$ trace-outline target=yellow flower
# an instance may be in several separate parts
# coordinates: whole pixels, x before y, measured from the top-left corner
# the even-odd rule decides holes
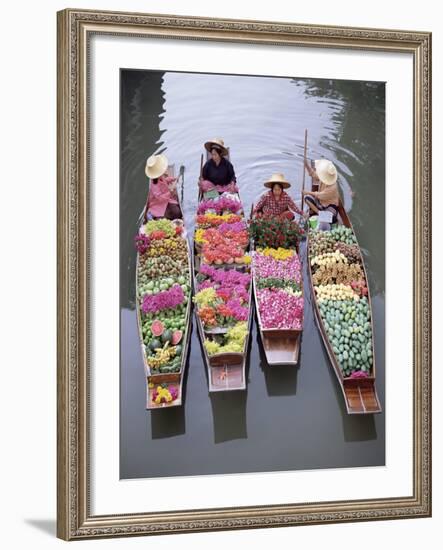
[[[193,300],[199,307],[203,307],[208,306],[212,304],[216,301],[217,297],[216,290],[212,287],[199,291],[194,297]]]
[[[207,242],[204,238],[205,229],[197,229],[195,233],[195,241],[198,243],[205,243]]]
[[[267,247],[261,251],[262,254],[266,256],[270,256],[277,260],[286,260],[290,258],[294,255],[294,251],[289,249],[287,249],[280,247],[276,249],[268,247]]]
[[[206,339],[205,338],[204,345],[208,354],[209,355],[213,355],[219,352],[220,348],[220,346],[217,342]]]

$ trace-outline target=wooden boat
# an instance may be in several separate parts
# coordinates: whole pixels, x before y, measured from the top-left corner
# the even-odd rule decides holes
[[[308,273],[312,298],[316,322],[332,366],[335,372],[342,391],[346,407],[348,414],[369,414],[381,412],[381,407],[375,386],[376,376],[373,323],[372,308],[367,275],[362,255],[360,250],[360,260],[368,292],[367,298],[369,306],[371,331],[372,363],[371,369],[366,378],[353,378],[350,376],[344,376],[340,368],[337,356],[333,349],[333,346],[328,336],[325,325],[321,315],[319,305],[317,300],[312,277],[310,243],[308,234]],[[353,227],[340,198],[338,218],[338,223],[352,230],[355,238],[355,242],[358,244]],[[311,187],[313,191],[318,191],[318,184],[313,178]]]
[[[145,372],[146,390],[147,399],[146,404],[146,409],[157,409],[168,408],[182,405],[183,401],[183,385],[191,331],[192,285],[192,275],[191,252],[186,232],[186,228],[184,223],[182,207],[179,200],[181,215],[181,220],[174,220],[176,225],[182,225],[183,229],[182,237],[185,241],[187,253],[187,265],[182,275],[189,290],[186,294],[187,301],[184,324],[185,327],[183,336],[180,342],[182,349],[179,372],[160,373],[156,373],[151,370],[148,363],[148,346],[146,346],[144,341],[141,305],[141,297],[139,293],[140,284],[139,275],[142,259],[142,255],[137,252],[136,265],[136,291],[137,295],[136,299],[137,321],[144,368]],[[168,388],[173,392],[176,392],[177,396],[174,400],[167,402],[156,403],[154,399],[154,395],[159,385]],[[143,232],[144,221],[142,212],[140,217],[139,234]],[[175,170],[173,165],[168,167],[169,175],[174,176]]]
[[[205,328],[198,314],[198,308],[195,306],[195,314],[198,332],[202,346],[204,362],[207,371],[209,392],[214,392],[240,390],[246,390],[246,364],[248,345],[250,336],[252,319],[252,284],[249,285],[249,313],[247,323],[248,332],[244,344],[242,353],[232,352],[217,353],[209,355],[205,347],[204,343],[206,339],[212,340],[218,336],[227,333],[227,329],[223,328],[216,328],[209,330]],[[195,293],[198,289],[198,283],[196,278],[200,268],[201,262],[201,249],[194,240],[193,253],[193,265],[194,283]],[[239,271],[244,271],[248,269],[245,265],[235,264],[226,264],[213,266],[219,269],[235,269]],[[203,195],[199,190],[198,203],[203,200]]]
[[[253,292],[254,294],[255,308],[257,319],[257,323],[265,354],[267,363],[271,366],[282,365],[297,365],[299,360],[300,347],[302,330],[277,328],[263,328],[260,312],[257,294],[257,284],[255,270],[252,269]],[[253,242],[251,242],[251,250],[253,251],[255,247]],[[303,288],[303,284],[301,285],[302,297],[304,297]],[[294,252],[298,255],[298,250],[294,248]],[[252,217],[253,206],[250,213]]]

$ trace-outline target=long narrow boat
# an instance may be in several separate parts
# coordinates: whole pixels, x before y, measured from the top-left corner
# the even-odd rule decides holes
[[[164,224],[167,232],[171,227],[171,238],[158,238],[159,234],[150,233],[150,242],[145,241],[147,228],[142,215],[139,227],[138,239],[146,249],[138,247],[136,262],[136,299],[137,321],[145,375],[147,396],[146,409],[158,409],[179,406],[183,404],[183,386],[191,329],[192,288],[191,253],[184,222],[182,208],[180,204],[181,218],[171,221],[162,218],[159,225]],[[156,368],[153,364],[162,353],[169,359],[162,365]],[[168,168],[169,175],[173,176],[175,171],[173,165]],[[168,242],[172,243],[172,248],[168,247]],[[151,312],[145,312],[147,306]],[[157,299],[155,303],[150,298]]]
[[[197,231],[203,227],[198,225],[198,215],[194,240],[193,268],[195,293],[194,301],[196,301],[195,314],[198,332],[202,345],[204,361],[207,370],[209,391],[214,392],[240,390],[246,390],[246,360],[252,320],[252,286],[250,278],[249,263],[238,263],[231,261],[224,263],[219,262],[208,264],[202,254],[203,246],[197,242]],[[230,276],[249,281],[245,288],[247,301],[242,301],[242,313],[244,320],[234,323],[228,323],[229,327],[217,325],[213,327],[202,321],[202,308],[198,303],[199,298],[198,291],[205,287],[205,280],[208,285],[219,290],[222,284],[218,283],[208,275],[203,275],[202,270],[210,274],[212,270],[217,277],[224,274],[228,277]],[[199,204],[212,194],[203,194],[199,191],[198,202]],[[236,213],[245,223],[243,208]],[[244,249],[246,255],[249,250],[249,236],[248,243]],[[213,200],[217,200],[218,193],[214,192],[212,196]],[[236,200],[240,201],[240,196],[236,193]],[[237,336],[240,343],[236,344]],[[229,302],[223,305],[229,306]],[[251,257],[243,256],[247,259]]]
[[[372,307],[367,275],[362,254],[351,222],[340,199],[337,225],[319,236],[320,232],[310,229],[308,236],[308,272],[316,322],[331,363],[341,388],[348,414],[369,414],[382,412],[375,385],[376,377]],[[316,276],[318,265],[314,249],[316,238],[325,239],[328,243],[333,234],[351,247],[352,253],[346,263],[355,266],[359,265],[362,276],[359,284],[350,287],[355,291],[354,295],[347,289],[336,284],[319,285]],[[312,191],[318,190],[318,183],[312,180]],[[335,244],[336,250],[346,251],[346,247]]]
[[[264,322],[260,310],[260,304],[263,309],[267,307],[266,303],[259,298],[261,292],[260,288],[262,279],[257,265],[260,253],[255,250],[254,243],[251,242],[253,288],[256,314],[258,326],[268,365],[297,365],[299,360],[300,347],[303,323],[303,317],[299,321],[296,314],[303,316],[303,307],[304,300],[302,271],[300,258],[298,252],[298,245],[286,250],[293,255],[284,261],[274,261],[274,266],[279,264],[283,267],[287,260],[300,266],[300,270],[286,270],[285,277],[280,279],[287,282],[287,290],[290,285],[300,291],[300,297],[288,296],[283,289],[271,289],[278,294],[284,293],[286,301],[290,301],[294,307],[284,312],[284,319],[279,320],[280,327],[275,327],[276,321],[270,323],[268,319]],[[269,294],[268,300],[273,297]]]

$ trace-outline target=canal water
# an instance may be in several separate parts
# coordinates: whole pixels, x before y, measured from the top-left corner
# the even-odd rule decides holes
[[[263,183],[272,173],[282,172],[293,185],[288,191],[296,201],[300,201],[304,139],[304,130],[308,128],[308,159],[329,158],[337,166],[343,199],[364,254],[373,304],[378,396],[385,411],[385,92],[384,83],[293,78],[282,78],[121,70],[120,298],[121,330],[120,475],[122,479],[152,477],[299,470],[306,469],[378,466],[385,464],[385,412],[377,415],[349,416],[346,412],[342,394],[313,318],[311,298],[306,290],[304,328],[299,367],[268,367],[254,320],[247,365],[247,391],[209,394],[201,347],[194,322],[182,407],[150,412],[145,409],[145,381],[135,314],[135,253],[133,238],[137,231],[137,220],[146,200],[147,182],[144,172],[146,158],[153,153],[165,153],[177,169],[184,167],[184,212],[191,236],[197,201],[197,181],[204,141],[221,136],[229,147],[246,213],[264,190]]]

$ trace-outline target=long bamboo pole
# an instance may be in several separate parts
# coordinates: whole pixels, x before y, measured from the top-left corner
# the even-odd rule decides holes
[[[307,136],[308,132],[306,128],[305,131],[304,149],[303,168],[303,173],[302,186],[301,203],[300,208],[303,213],[304,209],[304,198],[303,194],[305,187],[305,178],[306,168],[305,164],[307,160]]]

